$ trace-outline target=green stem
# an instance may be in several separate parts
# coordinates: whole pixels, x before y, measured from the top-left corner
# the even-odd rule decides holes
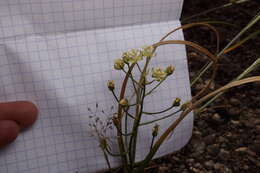
[[[167,77],[164,78],[164,79],[160,81],[157,85],[145,94],[145,96],[148,96],[150,94],[156,89],[164,82]]]
[[[196,14],[183,19],[184,20],[180,20],[183,22],[199,16],[204,15],[213,11],[224,8],[231,6],[235,4],[243,3],[248,1],[250,0],[238,0],[240,1],[236,1],[235,3],[229,3],[222,5],[218,7],[213,8]]]
[[[229,43],[219,52],[217,56],[219,57],[223,55],[226,49],[228,49],[232,44],[233,46],[233,43],[237,41],[241,35],[242,35],[250,28],[260,20],[260,12],[258,12],[258,14],[243,28]],[[195,84],[201,77],[213,64],[213,62],[208,63],[207,65],[197,76],[191,83],[191,85]]]
[[[143,112],[143,114],[152,115],[156,114],[160,114],[166,112],[170,110],[174,107],[176,106],[172,106],[164,110],[156,112]]]
[[[181,111],[183,110],[181,109],[168,115],[154,120],[142,123],[140,123],[140,126],[148,125],[149,124],[162,120],[170,117],[180,112]]]
[[[137,117],[137,121],[133,124],[135,125],[133,129],[134,129],[133,132],[133,144],[132,142],[133,146],[132,149],[133,153],[132,155],[133,161],[135,161],[136,149],[137,141],[137,137],[138,131],[140,124],[142,114],[143,106],[145,95],[145,85],[142,93],[142,96],[140,105],[141,105],[139,113]]]
[[[136,88],[136,85],[139,85],[139,83],[133,77],[133,76],[131,72],[129,76],[132,81],[132,82],[135,92],[137,92],[137,88]],[[127,72],[124,69],[122,69],[124,73],[127,74]],[[135,85],[135,84],[137,84]],[[140,87],[140,86],[139,86]]]
[[[242,73],[236,78],[232,81],[236,81],[239,80],[243,78],[258,67],[259,65],[260,67],[260,58],[259,58],[251,65]],[[214,101],[225,92],[221,92],[212,98],[206,103],[203,106],[202,105],[198,111],[198,113],[202,111],[203,110]]]
[[[119,100],[113,90],[111,91],[114,97],[119,104]]]
[[[155,138],[155,136],[153,136],[150,147],[150,151],[149,152],[151,152],[151,150],[152,150]]]
[[[107,164],[109,169],[109,172],[111,172],[111,167],[108,156],[105,150],[103,150],[103,153]]]
[[[129,133],[128,132],[128,127],[127,129],[128,125],[128,113],[127,115],[128,111],[127,109],[125,116],[125,134]],[[128,144],[128,137],[129,136],[125,135],[125,144]]]
[[[123,155],[119,153],[117,154],[112,153],[109,149],[106,149],[106,152],[110,155],[116,157],[121,157]],[[125,155],[128,153],[126,152],[127,153],[122,153]]]
[[[143,103],[145,95],[145,85],[142,86],[144,87],[139,87],[136,94],[136,104],[137,102],[136,111],[136,118],[133,124],[132,133],[134,134],[130,137],[129,148],[129,154],[131,169],[133,169],[134,164],[135,160],[136,148],[137,137],[138,129],[141,118],[143,106]],[[148,65],[151,59],[151,57],[147,57],[146,59],[146,63],[145,64],[139,80],[139,84],[141,85],[145,80],[146,70],[147,72]],[[141,105],[141,109],[140,107]]]

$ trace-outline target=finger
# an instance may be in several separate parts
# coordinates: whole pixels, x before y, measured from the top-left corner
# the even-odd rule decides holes
[[[0,103],[0,121],[3,120],[11,120],[16,121],[18,125],[22,128],[24,128],[28,127],[33,124],[36,120],[37,119],[38,111],[37,107],[32,103],[27,101],[15,101],[17,102],[12,102]]]
[[[20,129],[19,125],[14,121],[10,120],[0,120],[0,148],[6,146],[8,144],[9,144],[14,141],[17,137],[19,133]]]

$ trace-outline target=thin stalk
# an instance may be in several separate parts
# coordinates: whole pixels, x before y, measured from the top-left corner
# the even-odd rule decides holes
[[[126,149],[123,138],[122,133],[122,119],[123,115],[122,110],[123,112],[123,108],[119,103],[118,105],[118,113],[117,111],[118,119],[118,124],[115,125],[117,129],[117,141],[119,149],[121,155],[121,159],[124,172],[124,173],[128,173],[130,170],[128,166],[128,160],[127,155],[123,154],[126,153]],[[128,80],[132,70],[133,70],[135,64],[132,64],[129,69],[126,75],[122,84],[120,95],[120,100],[124,98],[125,96],[126,87],[128,82]]]
[[[155,136],[153,136],[150,147],[150,151],[151,151],[155,140]]]
[[[138,117],[137,116],[137,121],[135,122],[135,126],[133,132],[133,146],[132,150],[133,148],[133,153],[132,158],[133,156],[133,161],[135,161],[136,150],[137,140],[138,129],[139,129],[141,119],[143,107],[145,95],[145,85],[142,92],[141,105]]]
[[[122,154],[118,153],[118,154],[113,153],[108,149],[106,149],[106,152],[110,155],[116,157],[121,157]],[[128,153],[123,153],[125,155]]]
[[[142,72],[140,65],[137,63],[136,63],[140,73],[141,72]]]
[[[243,44],[249,40],[255,38],[259,33],[260,35],[260,30],[257,31],[251,34],[239,42],[233,45],[227,49],[226,48],[225,53],[229,52],[235,49]]]
[[[129,155],[131,167],[133,169],[134,164],[135,160],[136,145],[138,129],[142,113],[144,97],[145,97],[145,85],[143,85],[143,88],[139,87],[137,91],[136,102],[137,103],[136,110],[136,119],[133,124],[132,133],[134,134],[130,137],[129,148]],[[149,62],[150,62],[151,58],[152,57],[147,57],[146,60],[144,67],[142,71],[141,76],[139,80],[139,84],[141,84],[145,81],[145,77]]]
[[[152,115],[156,114],[160,114],[166,112],[170,110],[174,107],[176,106],[171,105],[173,106],[171,106],[168,108],[167,108],[164,110],[156,112],[143,112],[143,114]]]
[[[236,81],[239,80],[243,78],[258,67],[260,66],[260,58],[259,58],[252,64],[243,72],[236,78],[232,81]],[[206,103],[202,106],[200,108],[198,111],[198,113],[202,111],[203,110],[214,101],[225,92],[222,92],[218,94],[212,98]]]
[[[170,117],[180,112],[181,111],[183,111],[181,109],[168,115],[154,120],[142,123],[140,123],[140,126],[148,125],[149,124],[162,120]]]
[[[125,117],[125,134],[129,133],[128,132],[128,116],[126,112]],[[128,142],[128,136],[125,135],[125,144],[129,143]],[[127,111],[128,113],[128,110]]]
[[[243,3],[248,1],[250,0],[241,0],[237,1],[235,3],[231,3],[231,2],[220,6],[218,7],[213,8],[196,14],[183,19],[183,20],[180,21],[184,22],[191,19],[199,16],[204,15],[213,11],[224,8],[231,6],[235,4]]]
[[[164,82],[167,77],[164,78],[164,79],[160,81],[157,85],[145,94],[145,96],[148,96],[150,94],[156,89]]]
[[[105,150],[103,150],[103,153],[107,164],[109,169],[109,172],[111,172],[111,167],[108,156]]]
[[[133,78],[132,73],[129,74],[131,81],[132,79],[132,82],[135,92],[137,92],[136,85],[135,84],[139,85],[139,83]],[[127,73],[123,68],[122,70],[126,75]]]
[[[119,104],[119,99],[118,98],[114,92],[113,90],[111,91],[114,97]]]
[[[242,35],[250,28],[260,20],[260,11],[244,28],[224,47],[217,55],[217,57],[221,57],[225,52],[225,50],[229,48],[229,47],[234,44],[233,43],[237,41],[240,36]],[[197,76],[191,83],[192,85],[196,83],[201,77],[213,64],[213,62],[209,62],[207,65]]]
[[[231,88],[245,84],[255,82],[260,82],[260,76],[256,76],[247,78],[237,81],[231,82],[224,86],[214,91],[203,97],[194,103],[189,104],[189,105],[181,114],[176,121],[173,122],[164,132],[155,143],[150,153],[148,153],[148,154],[143,161],[139,162],[136,166],[139,166],[137,172],[142,172],[147,164],[148,164],[153,157],[156,153],[161,145],[179,124],[188,114],[202,103],[210,98],[211,98],[217,94]]]

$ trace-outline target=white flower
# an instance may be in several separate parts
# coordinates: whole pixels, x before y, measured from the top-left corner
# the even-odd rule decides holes
[[[141,51],[137,49],[131,49],[130,51],[126,52],[123,53],[122,58],[123,59],[125,63],[131,63],[129,64],[136,63],[141,60],[143,59],[143,57]]]
[[[142,49],[142,55],[146,57],[152,57],[154,52],[154,47],[152,46],[144,46]]]
[[[158,66],[157,68],[153,68],[152,71],[152,78],[153,78],[157,81],[161,81],[165,79],[167,75],[167,73],[160,68]]]

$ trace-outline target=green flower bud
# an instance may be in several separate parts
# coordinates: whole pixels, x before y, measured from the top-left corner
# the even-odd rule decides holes
[[[156,137],[158,134],[159,129],[159,125],[157,124],[153,127],[152,132],[153,137]]]
[[[172,65],[171,65],[167,67],[165,71],[167,74],[168,75],[174,74],[173,73],[175,69]]]
[[[181,99],[180,98],[176,98],[174,102],[173,101],[173,106],[176,107],[180,106]]]
[[[128,100],[126,99],[121,99],[119,102],[120,105],[124,107],[127,107],[128,105]]]
[[[102,150],[105,150],[107,147],[107,142],[105,138],[100,138],[99,142],[100,144],[99,145]]]
[[[115,89],[115,84],[113,80],[109,80],[107,84],[108,89],[112,91]]]

